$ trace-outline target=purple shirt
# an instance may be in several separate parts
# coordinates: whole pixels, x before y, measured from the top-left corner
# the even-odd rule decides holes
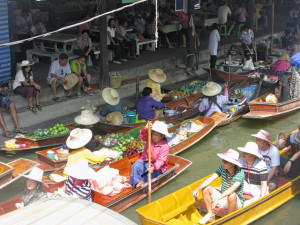
[[[239,8],[235,11],[234,15],[235,14],[236,17],[237,15],[238,22],[246,22],[246,19],[247,13],[245,9],[246,8]]]
[[[273,69],[274,73],[276,74],[277,72],[284,71],[284,72],[290,67],[290,63],[288,61],[280,60],[279,60],[274,64]]]
[[[158,102],[156,101],[151,97],[145,96],[147,97],[141,97],[138,101],[136,105],[136,109],[138,114],[139,114],[139,120],[145,119],[146,121],[151,120],[155,118],[154,107],[160,109],[164,107],[165,105],[165,103]]]

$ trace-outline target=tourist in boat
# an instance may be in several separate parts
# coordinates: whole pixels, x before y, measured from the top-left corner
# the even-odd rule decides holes
[[[152,173],[151,177],[154,178],[167,171],[167,165],[170,148],[166,140],[166,139],[172,136],[169,134],[167,125],[163,122],[159,121],[155,121],[152,126],[151,143],[151,166],[148,165],[148,123],[140,132],[140,137],[146,142],[144,150],[136,162],[132,165],[132,169],[131,173],[130,182],[133,188],[138,188],[143,184],[148,181],[148,172]]]
[[[288,78],[286,72],[291,65],[289,64],[290,56],[286,53],[284,53],[273,66],[273,71],[279,78],[281,85],[281,91],[279,101],[281,102],[286,101],[290,99],[289,94],[290,90]]]
[[[291,153],[290,157],[286,157],[280,156],[280,167],[283,168],[284,174],[286,174],[287,179],[291,180],[295,178],[299,175],[300,169],[300,127],[299,125],[297,133],[290,135],[286,142],[287,147],[285,151],[286,153],[291,152]],[[281,138],[285,141],[284,137]]]
[[[15,79],[13,83],[13,92],[18,95],[22,95],[20,96],[25,97],[28,99],[28,106],[27,108],[33,112],[37,112],[37,109],[42,111],[42,107],[40,104],[39,98],[41,89],[40,85],[35,82],[33,78],[32,68],[30,67],[34,64],[32,63],[31,63],[27,60],[23,60],[20,64],[21,69],[16,73]],[[35,96],[36,104],[36,109],[33,105],[33,99]]]
[[[272,141],[269,137],[269,133],[268,132],[264,130],[260,130],[257,134],[254,134],[250,136],[256,137],[256,142],[258,146],[259,150],[259,152],[263,157],[264,162],[266,163],[269,175],[268,176],[268,180],[267,178],[269,191],[270,192],[274,191],[277,187],[278,183],[277,174],[278,168],[280,165],[280,154],[278,148],[274,145],[272,145]]]
[[[148,72],[149,78],[146,82],[146,87],[148,87],[152,89],[152,94],[153,98],[157,101],[162,101],[162,100],[165,96],[165,94],[162,94],[161,91],[161,86],[160,84],[166,81],[166,74],[160,69],[153,69]]]
[[[109,113],[114,112],[118,112],[123,113],[122,105],[121,104],[119,94],[117,90],[112,88],[104,88],[102,92],[102,94],[103,100],[108,104],[103,107],[105,108],[99,107],[98,109],[99,113],[102,117],[106,117]]]
[[[23,194],[22,201],[21,203],[16,203],[16,206],[18,209],[31,204],[37,201],[48,198],[47,193],[42,189],[43,187],[42,181],[43,175],[43,170],[40,169],[36,167],[34,167],[29,174],[30,175],[21,175],[26,178],[26,187]]]
[[[216,207],[227,209],[229,214],[237,209],[242,208],[244,203],[243,193],[244,177],[245,179],[244,173],[241,169],[242,165],[238,161],[239,157],[239,153],[235,150],[229,149],[228,151],[223,153],[217,154],[222,160],[223,165],[219,166],[215,173],[207,179],[198,187],[193,191],[193,197],[197,198],[200,190],[202,190],[204,202],[206,206],[208,212],[202,219],[197,222],[200,224],[205,224],[209,222],[214,222],[215,218],[213,211]],[[222,184],[221,189],[209,185],[220,176],[222,177]]]
[[[165,103],[158,102],[153,99],[152,94],[152,89],[148,87],[145,87],[142,92],[143,96],[138,101],[136,105],[136,110],[139,115],[138,118],[140,120],[146,120],[146,121],[159,118],[163,115],[163,109],[165,105]]]
[[[209,47],[208,45],[210,56],[210,68],[214,69],[216,65],[217,59],[218,42],[220,41],[219,29],[219,25],[216,23],[215,22],[212,26],[212,30],[209,36]]]
[[[262,154],[260,155],[258,147],[256,143],[252,142],[248,142],[244,147],[238,147],[238,150],[242,151],[243,154],[239,161],[242,165],[241,169],[243,170],[245,175],[244,186],[244,194],[249,194],[253,197],[249,200],[246,200],[244,205],[247,205],[268,194],[268,188],[267,184],[268,172],[266,164],[263,160]]]
[[[203,116],[208,116],[215,112],[222,112],[222,105],[227,102],[229,98],[228,89],[228,83],[225,83],[224,88],[224,95],[217,95],[221,92],[222,88],[220,85],[214,82],[209,82],[203,87],[202,91],[203,95],[203,99],[199,107],[199,111],[205,115]]]

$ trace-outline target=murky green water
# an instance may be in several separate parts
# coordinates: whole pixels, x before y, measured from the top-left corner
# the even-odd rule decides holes
[[[169,183],[157,191],[152,196],[152,200],[156,200],[189,184],[215,171],[221,162],[216,153],[222,152],[230,148],[237,149],[237,147],[245,145],[247,141],[254,141],[255,139],[249,135],[254,134],[260,129],[264,129],[270,132],[270,135],[273,140],[280,131],[289,132],[296,129],[300,123],[300,112],[283,120],[275,121],[259,121],[240,119],[240,120],[228,125],[214,130],[200,142],[179,155],[194,162],[189,168]],[[258,225],[269,224],[287,224],[292,225],[300,224],[300,216],[299,212],[300,204],[300,196],[298,196],[281,207],[263,218],[254,223]],[[6,201],[20,195],[24,187],[25,181],[24,179],[20,179],[19,181],[1,191],[0,196],[0,202]],[[140,224],[139,218],[136,212],[136,209],[148,203],[146,198],[138,203],[126,210],[122,214],[132,220]],[[37,159],[34,152],[15,155],[13,158],[8,158],[4,155],[0,155],[1,161],[8,162],[16,158],[22,157],[32,159]]]

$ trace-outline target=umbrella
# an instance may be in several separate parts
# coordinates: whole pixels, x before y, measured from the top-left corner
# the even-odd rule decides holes
[[[295,65],[299,68],[300,68],[300,52],[299,52],[295,54],[291,57],[291,59]]]

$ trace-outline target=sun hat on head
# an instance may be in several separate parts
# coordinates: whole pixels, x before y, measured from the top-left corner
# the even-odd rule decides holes
[[[67,83],[64,83],[63,86],[65,90],[69,90],[73,88],[78,82],[79,80],[78,76],[74,73],[71,73],[67,75],[66,74],[65,78],[67,81]]]
[[[99,122],[100,118],[97,116],[93,114],[92,110],[88,109],[81,111],[81,115],[78,116],[74,119],[77,124],[86,125],[91,125],[96,123]]]
[[[91,168],[88,166],[88,162],[87,159],[79,159],[76,164],[72,164],[66,167],[66,174],[77,179],[85,180],[87,179],[91,179],[95,176],[96,172]]]
[[[71,131],[69,136],[67,139],[66,143],[67,147],[71,149],[75,149],[80,148],[84,146],[91,140],[92,136],[92,131],[88,129],[84,129],[76,128]]]
[[[283,149],[287,144],[287,142],[285,138],[285,134],[284,132],[280,132],[277,137],[276,146],[279,150]]]
[[[155,131],[164,135],[168,138],[170,138],[172,135],[168,132],[168,128],[167,124],[163,123],[165,122],[159,121],[155,121],[153,124],[151,129],[153,130],[151,131]]]
[[[282,56],[277,59],[280,60],[289,61],[290,59],[290,58],[289,54],[285,53],[284,53],[281,55]]]
[[[119,112],[112,112],[108,114],[105,119],[105,122],[109,124],[116,125],[121,125],[123,121],[123,114]]]
[[[258,145],[254,142],[247,142],[245,146],[246,147],[238,147],[237,149],[243,152],[244,152],[254,155],[259,158],[262,159],[264,158],[262,156],[259,152]]]
[[[208,96],[214,96],[220,93],[222,89],[222,87],[218,84],[214,82],[209,82],[203,87],[202,91],[203,95]]]
[[[240,167],[242,167],[242,166],[238,161],[239,157],[239,153],[236,151],[232,149],[227,150],[229,151],[223,153],[219,153],[217,154],[220,158],[225,160]]]
[[[166,81],[166,75],[163,71],[162,69],[151,69],[148,73],[150,79],[158,83],[162,83]]]
[[[28,179],[34,180],[38,182],[42,182],[43,174],[45,172],[37,167],[34,167],[30,172],[28,175],[20,175]]]
[[[104,88],[102,92],[102,96],[105,102],[109,104],[110,105],[116,105],[118,104],[120,100],[119,96],[118,91],[112,88],[111,88],[107,87],[109,88]]]
[[[34,64],[35,63],[28,61],[30,60],[23,60],[20,64],[19,62],[20,67],[30,66]]]
[[[272,143],[272,142],[269,136],[269,132],[268,132],[264,130],[258,130],[260,131],[256,134],[252,134],[251,136],[264,140],[270,143],[271,145]]]

